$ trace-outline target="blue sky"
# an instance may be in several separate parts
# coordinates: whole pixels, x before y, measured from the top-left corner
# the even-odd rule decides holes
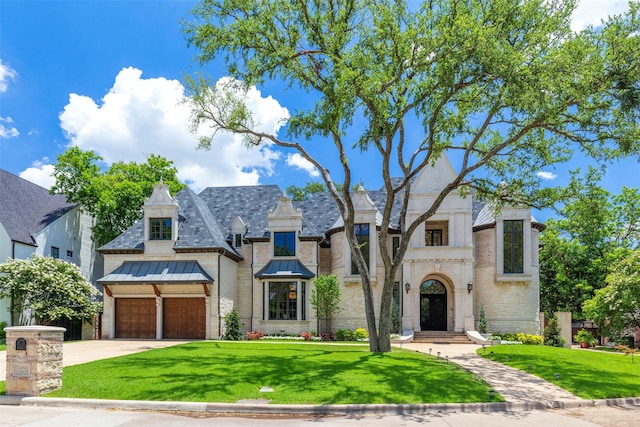
[[[196,139],[187,129],[188,110],[178,102],[183,96],[183,76],[203,70],[191,60],[195,51],[188,48],[178,22],[187,15],[196,2],[175,0],[155,1],[25,1],[1,0],[0,5],[0,167],[46,187],[53,183],[50,175],[55,158],[72,145],[97,152],[109,164],[115,161],[143,162],[148,154],[160,154],[174,161],[180,172],[180,177],[198,191],[207,186],[230,185],[277,184],[283,190],[290,184],[302,185],[317,178],[312,170],[293,154],[271,147],[248,151],[234,136],[225,135],[218,139],[211,151],[195,151]],[[265,130],[277,131],[279,119],[302,102],[298,94],[284,92],[276,85],[270,85],[261,93],[254,90],[252,99],[256,114]],[[608,15],[626,10],[626,1],[582,0],[572,22],[575,30],[590,24],[596,25]],[[603,184],[611,192],[618,193],[622,185],[638,187],[638,160],[629,158],[607,171]],[[354,166],[353,180],[364,182],[367,188],[378,188],[381,184],[378,168],[371,166],[372,155],[363,155]],[[544,171],[552,184],[565,180],[567,170],[583,163],[577,159],[565,167]],[[217,78],[224,76],[220,64],[211,64],[203,71]],[[328,163],[334,153],[328,148],[322,157]]]

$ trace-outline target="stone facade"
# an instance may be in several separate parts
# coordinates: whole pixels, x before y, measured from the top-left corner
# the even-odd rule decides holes
[[[172,198],[165,186],[159,184],[144,207],[145,219],[114,241],[100,249],[105,258],[105,272],[115,271],[127,262],[151,263],[162,260],[178,263],[196,262],[203,275],[212,279],[208,284],[179,282],[175,277],[159,284],[146,277],[126,277],[110,282],[105,299],[102,337],[118,338],[118,320],[115,301],[119,298],[157,298],[156,338],[162,338],[167,327],[162,315],[166,298],[205,298],[207,329],[204,338],[218,338],[224,334],[224,317],[235,305],[246,331],[295,334],[322,328],[309,301],[314,280],[318,275],[335,274],[341,285],[342,301],[341,310],[332,321],[333,329],[366,327],[361,278],[353,269],[351,255],[342,220],[332,199],[322,192],[303,202],[293,202],[273,186],[209,188],[197,196],[187,189]],[[538,233],[544,227],[534,220],[529,209],[507,207],[497,210],[455,193],[450,193],[436,212],[412,234],[403,262],[396,275],[394,297],[400,309],[402,329],[406,331],[436,330],[462,332],[475,329],[480,306],[484,307],[490,331],[539,333],[539,298]],[[401,236],[398,230],[391,230],[388,242],[378,242],[381,217],[378,207],[384,191],[367,191],[361,188],[352,193],[359,233],[366,240],[375,308],[379,310],[384,274],[379,244],[392,251]],[[433,167],[426,168],[412,184],[412,194],[406,215],[410,222],[428,210],[442,189],[456,175],[447,159],[442,157]],[[154,218],[163,218],[172,225],[170,239],[152,241],[149,230]],[[400,223],[397,216],[391,224]]]

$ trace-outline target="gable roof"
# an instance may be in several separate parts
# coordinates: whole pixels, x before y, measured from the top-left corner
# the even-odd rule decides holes
[[[29,245],[37,246],[32,236],[37,233],[76,207],[76,203],[68,203],[66,197],[60,194],[49,194],[48,190],[31,182],[19,177],[0,168],[0,222],[8,233],[11,240]]]

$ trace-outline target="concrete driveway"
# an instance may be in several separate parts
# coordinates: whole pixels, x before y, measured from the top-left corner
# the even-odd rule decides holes
[[[86,363],[91,361],[110,358],[145,351],[152,349],[169,347],[185,343],[190,341],[170,340],[125,340],[116,339],[112,340],[94,340],[67,342],[63,343],[63,366],[68,366]],[[6,380],[6,351],[0,351],[0,381]]]

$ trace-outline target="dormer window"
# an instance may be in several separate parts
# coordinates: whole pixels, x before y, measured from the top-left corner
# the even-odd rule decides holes
[[[237,232],[234,236],[234,247],[237,248],[241,248],[242,246],[242,234],[238,233]]]
[[[293,231],[289,231],[287,232],[274,232],[274,256],[295,256],[295,247],[296,233]]]
[[[150,218],[150,227],[149,240],[172,240],[172,218]]]

